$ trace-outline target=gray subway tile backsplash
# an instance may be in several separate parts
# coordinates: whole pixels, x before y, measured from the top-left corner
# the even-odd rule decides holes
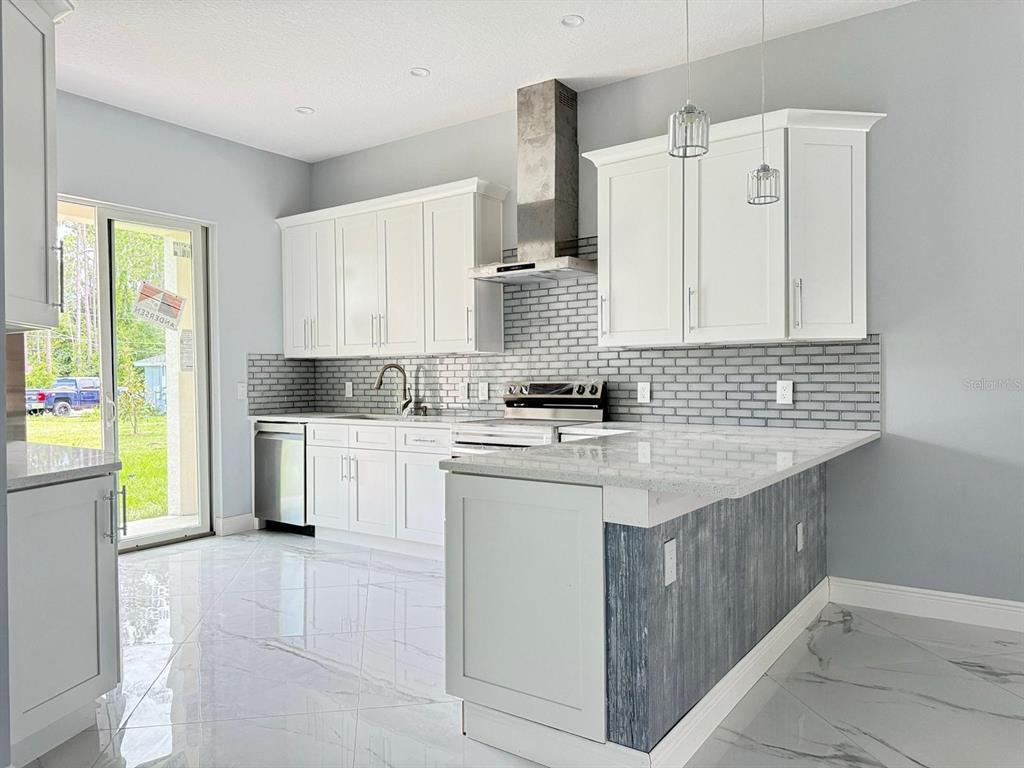
[[[548,284],[509,285],[505,287],[505,352],[498,354],[357,358],[330,360],[287,360],[276,354],[250,354],[248,360],[249,413],[256,415],[284,412],[390,411],[394,406],[397,377],[389,374],[381,391],[370,389],[378,371],[385,362],[399,362],[407,368],[417,403],[436,409],[455,410],[468,417],[501,415],[501,384],[511,380],[549,380],[597,378],[608,380],[610,419],[653,422],[875,430],[880,429],[880,336],[852,342],[757,344],[717,347],[649,349],[611,349],[596,347],[596,275]],[[775,404],[775,381],[780,378],[794,381],[793,405]],[[636,382],[652,381],[651,404],[636,404]],[[478,383],[489,383],[489,398],[485,403],[476,399]],[[344,397],[344,382],[353,382],[353,398]],[[464,397],[463,383],[470,382],[470,398]]]

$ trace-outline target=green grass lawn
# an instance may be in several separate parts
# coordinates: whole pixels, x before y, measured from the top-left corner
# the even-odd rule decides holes
[[[156,415],[140,419],[138,434],[133,434],[131,424],[123,421],[119,424],[120,456],[123,466],[120,476],[128,491],[128,521],[134,521],[168,515],[167,488],[167,442],[166,415]],[[79,447],[101,448],[102,428],[98,409],[65,417],[48,415],[28,416],[28,441]]]

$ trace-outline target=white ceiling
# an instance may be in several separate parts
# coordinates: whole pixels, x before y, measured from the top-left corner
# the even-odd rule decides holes
[[[266,150],[311,162],[515,108],[515,89],[556,76],[580,91],[683,62],[683,2],[654,0],[76,0],[77,9],[58,26],[58,87],[67,91]],[[690,7],[692,57],[702,58],[756,43],[759,35],[760,4],[753,0],[693,0]],[[767,10],[768,37],[777,37],[898,5],[908,0],[769,0]],[[569,29],[559,22],[568,13],[582,14],[585,24]],[[411,78],[410,67],[429,67],[430,78]],[[316,107],[316,114],[304,117],[294,111],[300,104]]]

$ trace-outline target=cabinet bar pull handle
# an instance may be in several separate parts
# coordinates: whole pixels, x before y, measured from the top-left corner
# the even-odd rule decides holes
[[[605,308],[607,304],[607,296],[602,294],[599,298],[598,318],[599,326],[599,337],[603,337],[606,333],[605,314]]]
[[[128,524],[127,517],[127,495],[126,486],[122,485],[120,493],[121,499],[121,513],[122,517],[121,532],[122,536],[128,536],[127,525]]]
[[[802,327],[803,303],[803,282],[802,278],[797,278],[794,282],[795,295],[796,301],[796,306],[794,314],[794,323],[797,328]]]
[[[106,538],[113,544],[116,540],[117,527],[116,516],[116,493],[112,490],[103,496],[103,500],[108,502],[109,508],[109,532],[102,535]]]
[[[62,239],[57,246],[52,246],[51,250],[57,252],[58,258],[58,296],[59,298],[57,302],[51,302],[51,306],[57,307],[60,313],[64,313],[65,309],[65,270],[64,243]]]
[[[356,458],[350,456],[350,480],[355,481],[358,485],[358,462]]]
[[[319,330],[315,318],[310,318],[311,336],[311,348],[315,349],[315,348],[319,346]]]
[[[469,306],[466,306],[466,341],[468,344],[471,340],[470,329],[470,314],[471,310]]]
[[[342,469],[341,478],[343,482],[348,480],[347,472],[348,460],[348,456],[342,456]]]
[[[693,310],[696,299],[696,290],[691,286],[688,290],[688,324],[689,330],[694,330],[695,328],[693,320]]]
[[[371,347],[376,347],[375,333],[375,329],[376,315],[371,312]]]
[[[386,323],[386,317],[383,313],[379,315],[380,329],[379,336],[382,340],[381,343],[382,345],[389,342],[389,338],[388,327]]]

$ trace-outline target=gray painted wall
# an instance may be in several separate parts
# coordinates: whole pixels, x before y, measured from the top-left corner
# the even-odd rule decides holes
[[[220,349],[213,396],[222,418],[219,451],[224,517],[250,513],[249,431],[245,403],[236,398],[235,383],[246,381],[246,355],[250,352],[278,352],[282,349],[280,232],[273,218],[309,209],[310,165],[251,148],[66,93],[58,93],[58,188],[61,193],[208,221],[214,224],[211,269],[214,284],[210,304],[219,317],[219,331],[212,343]]]
[[[767,108],[802,107],[884,111],[890,115],[871,132],[868,143],[869,329],[884,335],[884,440],[832,462],[829,471],[829,571],[831,575],[1024,600],[1024,392],[1024,287],[1020,179],[1024,177],[1024,152],[1019,138],[1024,124],[1022,40],[1024,4],[1013,2],[941,2],[925,0],[769,42]],[[312,207],[317,208],[475,175],[515,187],[515,119],[511,112],[315,164],[312,173]],[[579,94],[579,141],[581,152],[664,133],[667,115],[680,104],[684,71],[677,67]],[[694,99],[718,122],[757,112],[758,99],[757,50],[750,47],[693,64]],[[595,172],[583,161],[580,190],[580,237],[596,234]],[[506,205],[505,248],[515,244],[512,197]],[[979,379],[1009,381],[988,389]]]

